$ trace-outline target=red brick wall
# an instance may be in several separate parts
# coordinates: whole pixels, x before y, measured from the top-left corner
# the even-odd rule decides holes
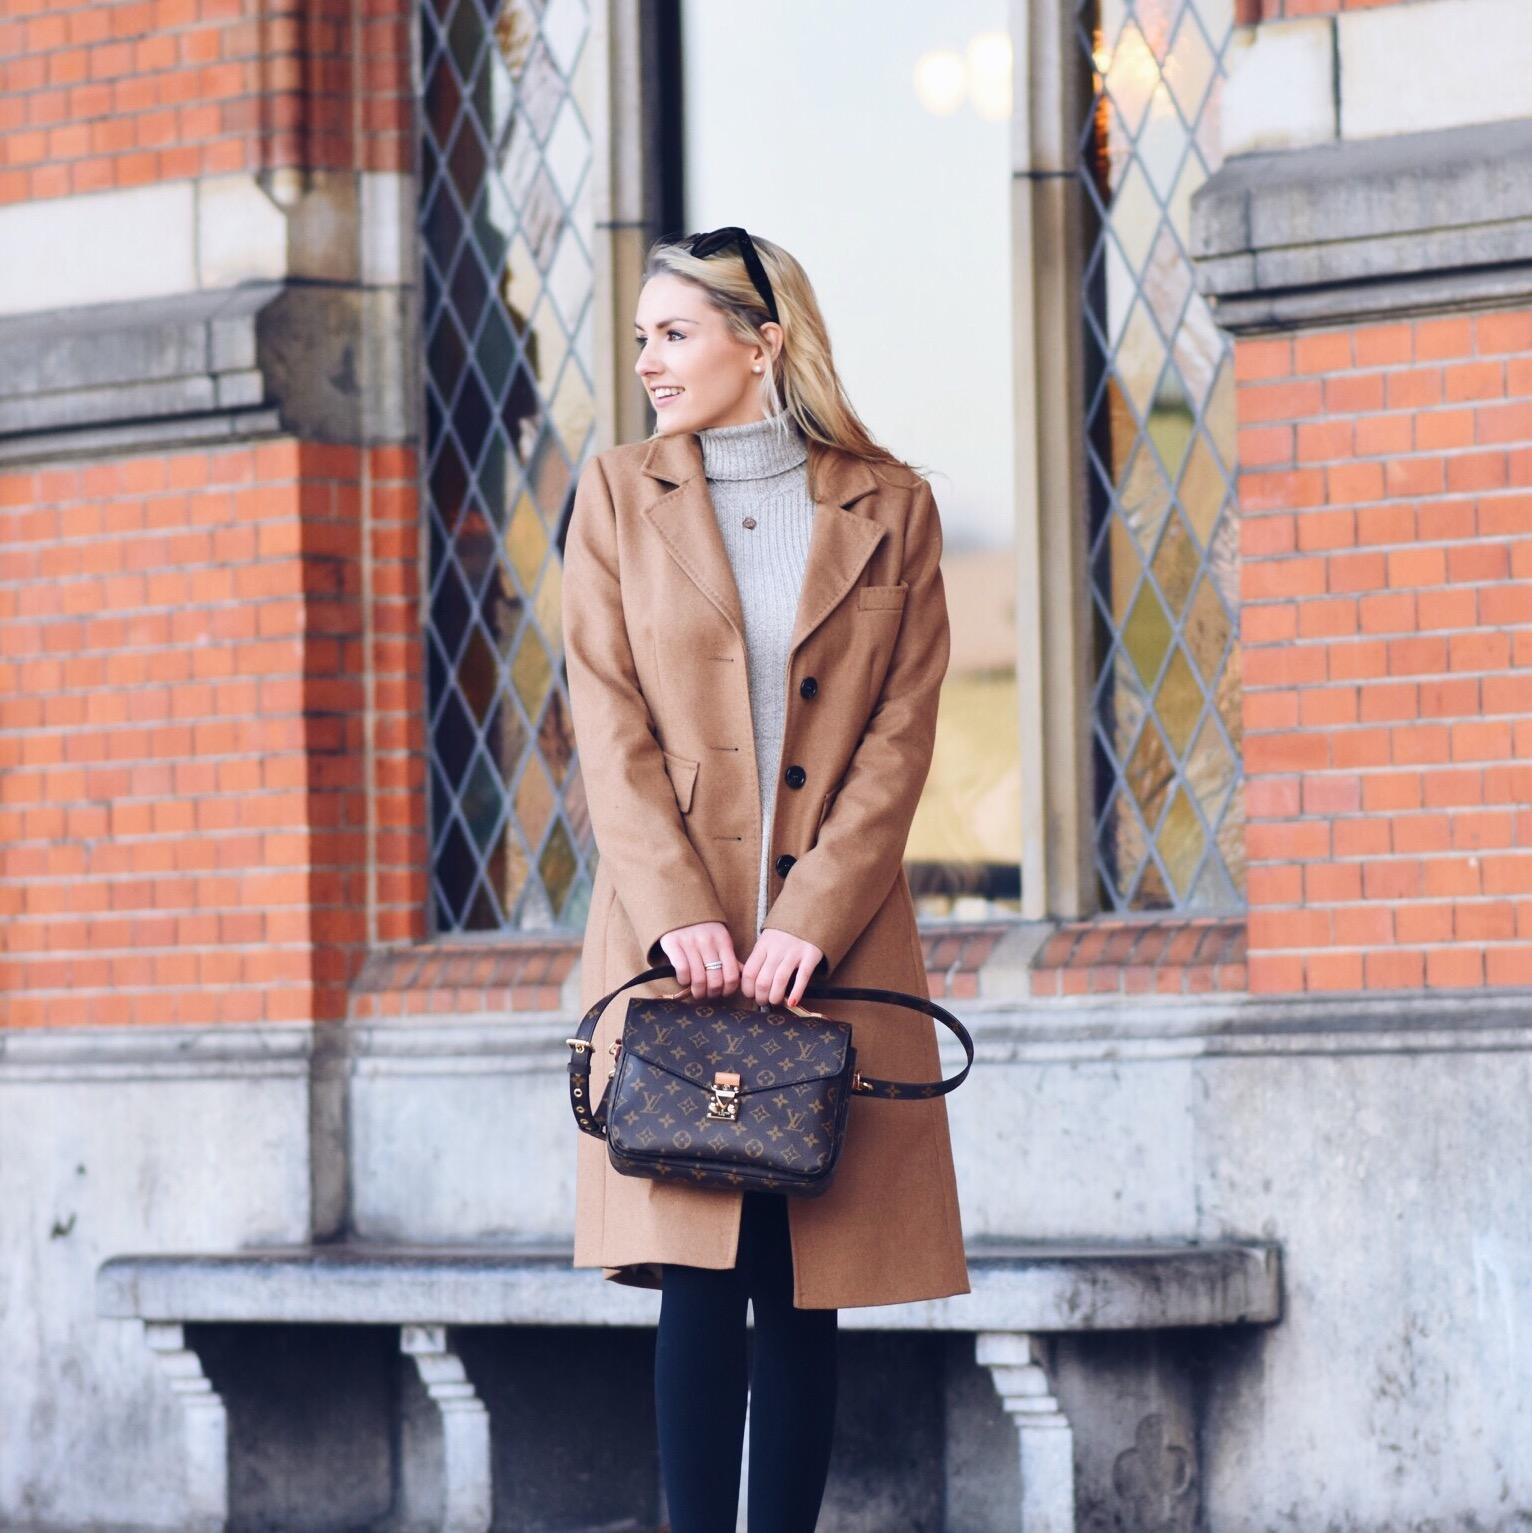
[[[1532,311],[1513,311],[1334,330],[1238,343],[1242,540],[1242,626],[1249,866],[1249,979],[1255,991],[1532,984]]]
[[[0,0],[0,59],[5,60],[0,95],[0,204],[34,200],[177,179],[283,167],[397,170],[411,165],[410,8],[396,0],[291,0],[257,8],[236,0],[120,0],[114,4]]]
[[[373,943],[422,937],[427,905],[416,471],[413,453],[276,442],[251,448],[50,467],[0,477],[0,930],[0,1026],[331,1019],[346,1014],[346,987]]]
[[[1411,3],[1411,0],[1236,0],[1236,18],[1242,24],[1250,24],[1262,21],[1314,16],[1329,16],[1344,12],[1373,9],[1388,5]]]

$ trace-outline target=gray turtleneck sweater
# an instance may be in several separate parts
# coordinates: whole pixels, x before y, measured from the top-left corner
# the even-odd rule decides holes
[[[815,509],[808,490],[806,439],[792,422],[785,417],[699,430],[705,474],[717,521],[733,571],[744,617],[748,680],[763,823],[756,932],[765,920],[769,868],[774,858],[772,839],[773,819],[786,714],[788,648],[800,597]]]

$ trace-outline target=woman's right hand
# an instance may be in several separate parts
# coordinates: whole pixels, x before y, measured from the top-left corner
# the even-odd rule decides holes
[[[694,1000],[730,994],[739,988],[740,966],[726,924],[716,921],[708,921],[675,929],[659,937],[659,943],[667,959],[675,968],[677,985],[683,988],[690,986]],[[722,960],[722,968],[706,969],[704,964]]]

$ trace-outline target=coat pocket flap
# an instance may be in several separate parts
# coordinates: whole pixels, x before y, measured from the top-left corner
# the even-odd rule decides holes
[[[908,589],[908,582],[903,582],[891,585],[865,585],[858,589],[858,606],[860,610],[879,609],[899,609],[904,606]]]
[[[670,752],[662,752],[664,763],[671,780],[679,808],[682,813],[690,812],[695,782],[699,766],[698,762]]]

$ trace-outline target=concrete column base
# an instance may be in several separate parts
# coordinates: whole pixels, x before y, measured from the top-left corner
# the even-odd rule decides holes
[[[185,1433],[185,1460],[186,1494],[184,1526],[191,1533],[216,1533],[227,1525],[229,1504],[227,1414],[223,1400],[214,1389],[196,1353],[185,1345],[184,1329],[178,1322],[147,1321],[144,1325],[144,1339],[170,1382],[182,1408]]]
[[[1017,1429],[1021,1488],[1018,1533],[1075,1533],[1074,1452],[1072,1428],[1052,1392],[1042,1361],[1036,1336],[1019,1332],[983,1332],[976,1337],[976,1360],[989,1370],[997,1392]]]
[[[487,1533],[492,1518],[492,1489],[489,1416],[457,1354],[449,1347],[444,1325],[404,1325],[401,1330],[401,1351],[412,1359],[437,1420],[424,1422],[419,1413],[406,1413],[401,1423],[399,1470],[403,1506],[427,1513],[427,1525],[447,1533]]]

